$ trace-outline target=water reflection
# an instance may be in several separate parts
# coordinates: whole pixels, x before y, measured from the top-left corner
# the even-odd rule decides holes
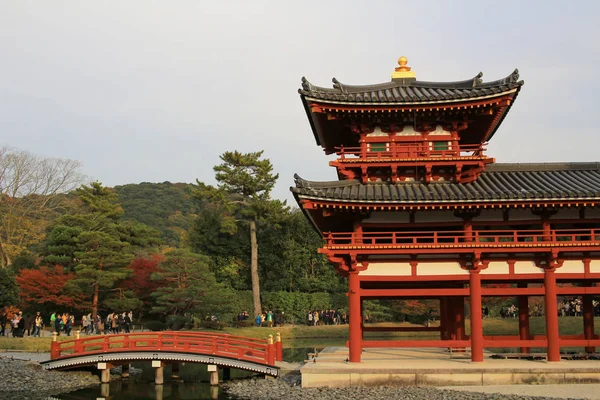
[[[206,399],[217,400],[232,399],[224,394],[219,386],[210,386],[208,383],[186,382],[175,382],[163,385],[156,385],[146,382],[137,382],[115,381],[108,384],[102,384],[98,387],[85,389],[70,393],[54,396],[50,399],[71,400],[169,400]]]
[[[108,384],[102,384],[95,387],[55,396],[50,399],[67,400],[158,400],[216,399],[220,400],[231,399],[221,390],[220,386],[209,386],[210,375],[206,365],[193,363],[167,364],[164,371],[164,385],[154,385],[155,371],[149,362],[131,363],[130,379],[117,379]],[[283,349],[283,360],[290,362],[301,362],[309,358],[309,354],[317,352],[327,345],[340,345],[339,341],[335,343],[321,343],[315,347],[314,340],[296,344],[304,346]],[[231,379],[248,378],[252,373],[231,368]],[[221,373],[220,381],[223,378]]]

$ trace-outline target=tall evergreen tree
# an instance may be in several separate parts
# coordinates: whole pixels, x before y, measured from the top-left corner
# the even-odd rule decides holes
[[[144,230],[122,225],[119,219],[122,213],[116,193],[97,181],[88,186],[84,185],[74,191],[83,204],[78,213],[66,215],[59,218],[49,233],[48,240],[46,261],[66,266],[74,271],[76,275],[69,285],[79,288],[83,293],[90,293],[92,313],[97,314],[101,291],[112,290],[116,282],[127,277],[130,272],[127,267],[133,258],[133,243],[143,247],[147,240],[137,236],[144,236]]]
[[[260,295],[260,283],[258,271],[258,263],[259,255],[258,251],[257,228],[260,223],[268,223],[276,225],[286,209],[285,202],[271,199],[270,194],[279,176],[273,173],[273,167],[269,159],[261,159],[263,151],[248,153],[244,154],[237,151],[226,152],[220,156],[222,163],[214,167],[215,177],[218,183],[217,188],[199,182],[196,188],[191,193],[196,197],[220,205],[224,216],[221,222],[221,230],[226,232],[233,233],[238,229],[238,223],[246,223],[249,227],[251,252],[250,265],[254,311],[255,315],[262,314],[262,309]]]

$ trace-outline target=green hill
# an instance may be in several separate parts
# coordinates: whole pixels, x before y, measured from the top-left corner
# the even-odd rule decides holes
[[[166,244],[174,246],[180,246],[198,210],[198,205],[189,195],[189,191],[192,185],[184,183],[172,183],[168,182],[158,183],[143,182],[139,184],[130,184],[114,187],[118,194],[125,213],[123,218],[127,220],[133,220],[143,223],[160,231],[162,237]]]

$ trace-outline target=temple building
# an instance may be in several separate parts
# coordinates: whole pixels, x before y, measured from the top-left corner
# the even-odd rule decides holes
[[[591,353],[600,342],[594,331],[593,297],[600,293],[595,284],[600,278],[600,163],[502,164],[486,154],[487,143],[493,138],[523,87],[517,70],[504,79],[483,83],[481,73],[469,80],[454,82],[419,81],[402,56],[389,82],[363,86],[346,85],[333,78],[333,88],[316,87],[304,78],[299,92],[317,145],[338,157],[329,164],[337,169],[338,180],[327,182],[308,181],[296,176],[292,191],[303,212],[325,240],[320,252],[326,255],[339,274],[347,278],[349,306],[349,362],[360,362],[363,348],[422,347],[470,349],[472,362],[483,362],[484,348],[520,348],[524,354],[532,348],[547,348],[547,361],[561,361],[561,347],[580,347]],[[376,299],[427,299],[439,301],[440,327],[430,328],[439,331],[439,340],[366,340],[362,332],[395,329],[363,325],[362,301]],[[514,335],[484,336],[482,326],[482,296],[508,296],[517,298],[519,329]],[[583,335],[560,336],[558,327],[557,296],[581,296]],[[528,304],[531,296],[544,296],[546,335],[530,334]],[[469,305],[470,336],[465,333],[465,302]]]

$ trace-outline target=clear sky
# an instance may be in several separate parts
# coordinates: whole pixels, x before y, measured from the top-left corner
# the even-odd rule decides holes
[[[600,161],[600,106],[600,1],[594,1],[328,1],[153,1],[149,0],[59,1],[0,0],[0,143],[45,156],[81,160],[86,174],[108,185],[144,182],[214,182],[213,166],[219,162],[218,155],[230,149],[246,152],[264,149],[280,176],[273,197],[293,201],[288,189],[296,172],[309,181],[338,179],[325,154],[316,145],[297,92],[302,75],[318,86],[330,86],[332,76],[347,84],[369,84],[389,81],[399,55],[406,55],[419,80],[441,81],[464,80],[484,71],[484,81],[501,79],[518,67],[525,84],[515,104],[489,146],[488,154],[503,162]]]

